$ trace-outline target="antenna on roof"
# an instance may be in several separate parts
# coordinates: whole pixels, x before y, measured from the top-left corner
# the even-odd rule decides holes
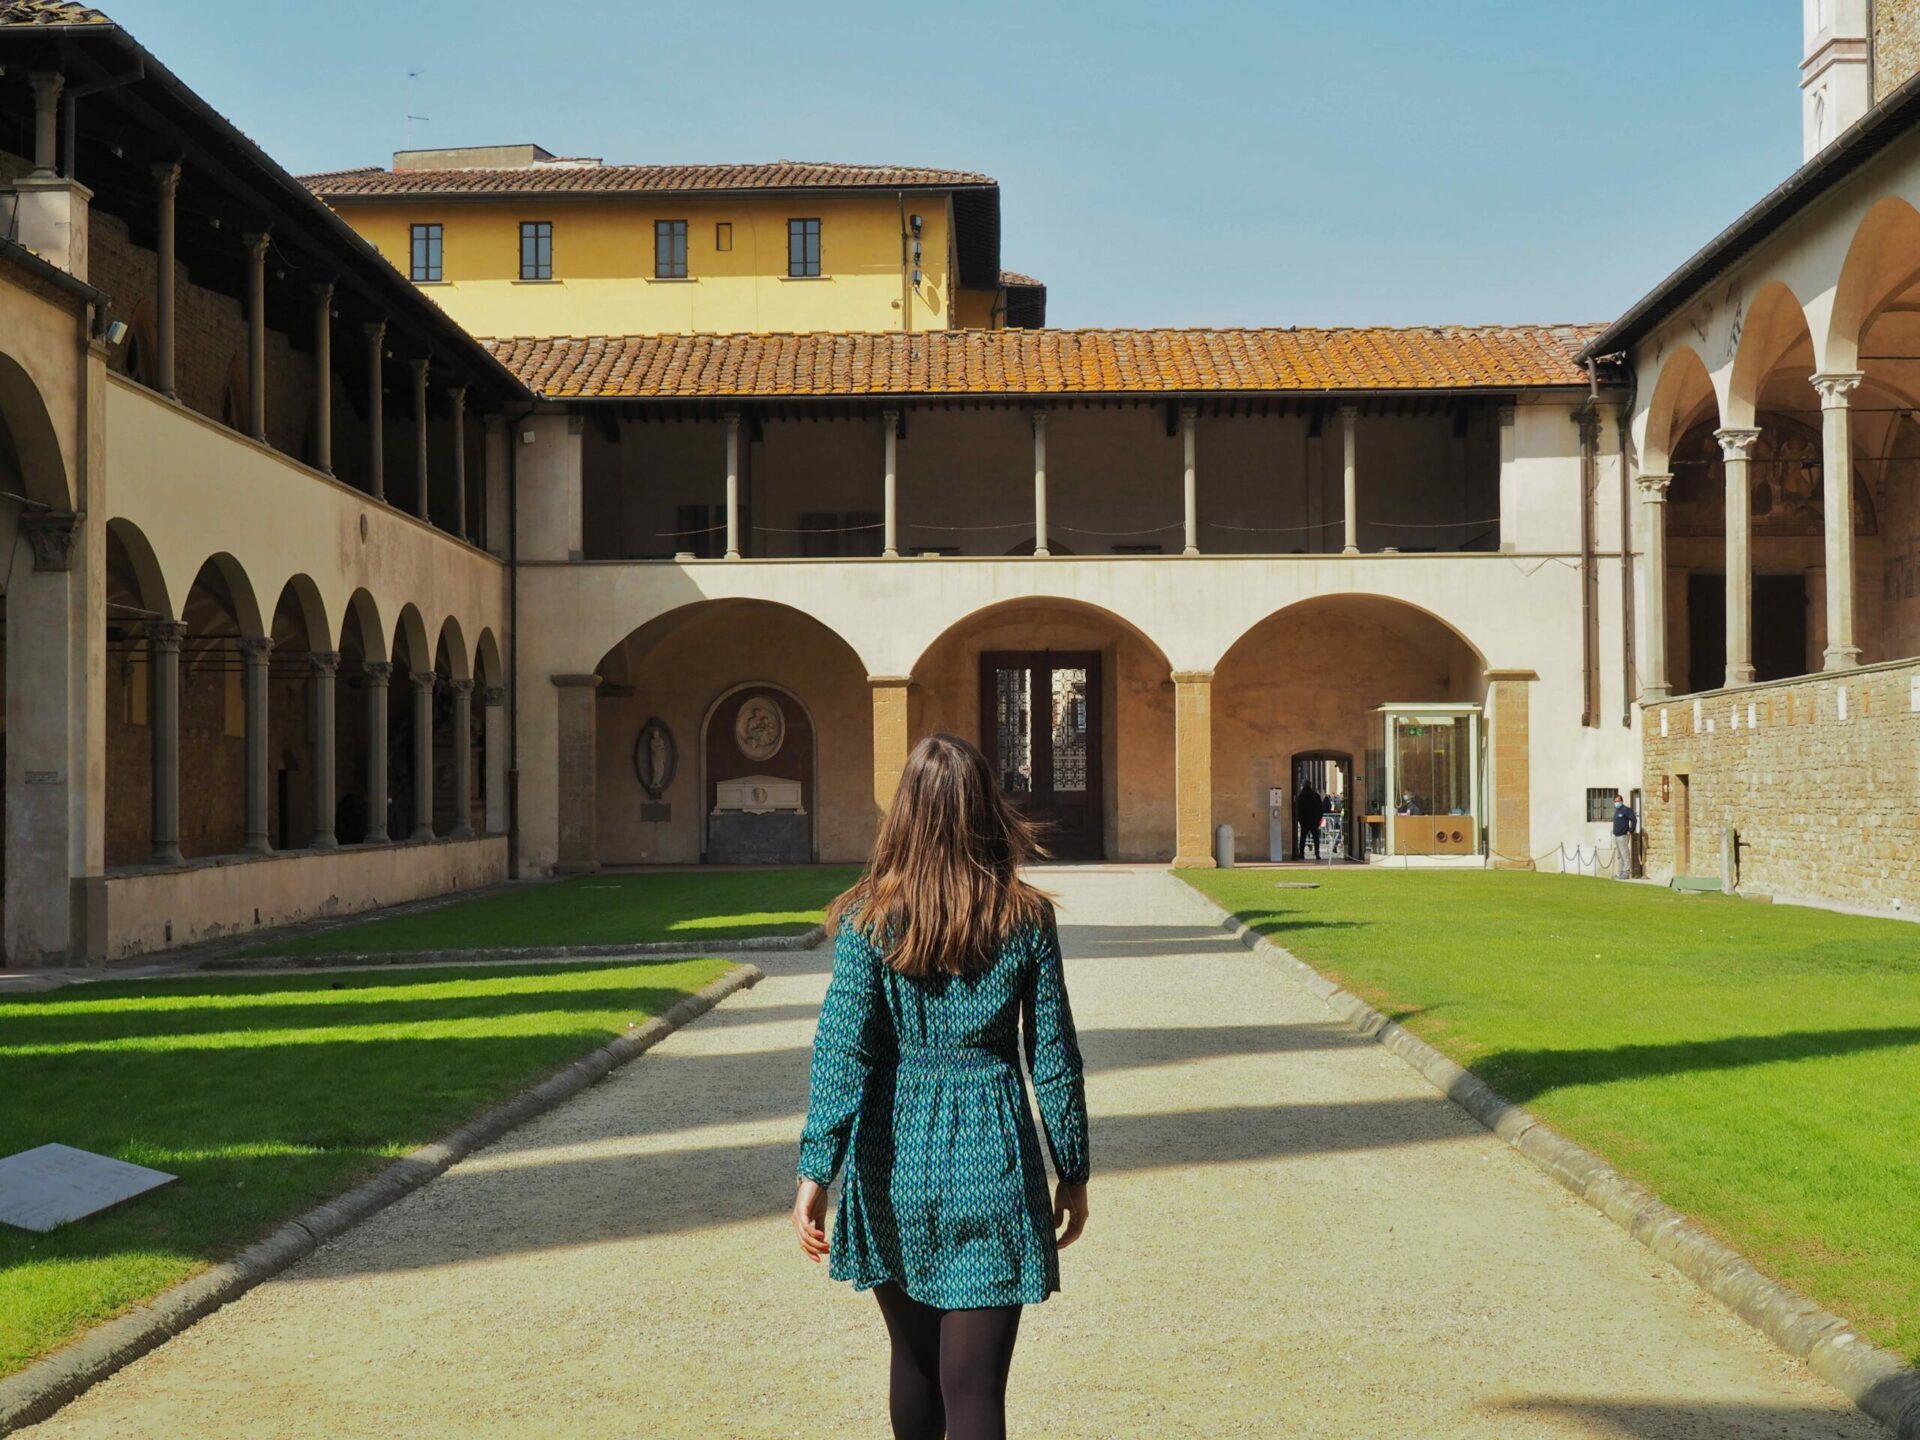
[[[413,113],[413,81],[424,72],[424,67],[410,68],[406,73],[407,77],[405,101],[405,148],[412,149],[412,125],[414,121],[428,122],[431,118]]]

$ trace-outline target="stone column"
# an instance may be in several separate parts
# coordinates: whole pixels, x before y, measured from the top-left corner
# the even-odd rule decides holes
[[[156,388],[170,398],[176,398],[176,335],[175,302],[177,262],[176,233],[176,200],[181,167],[177,161],[152,166],[156,187],[155,365],[154,378]]]
[[[310,843],[317,850],[337,849],[336,818],[336,679],[340,658],[338,651],[317,652],[309,654],[311,710],[310,729],[312,756],[314,828]]]
[[[1516,406],[1507,403],[1496,408],[1499,450],[1499,544],[1502,549],[1517,549],[1519,508],[1518,497]]]
[[[449,387],[451,414],[453,468],[455,478],[453,534],[464,541],[469,540],[467,494],[468,484],[466,450],[466,420],[465,409],[467,386],[462,383]]]
[[[248,361],[247,430],[251,437],[264,443],[266,439],[266,337],[265,292],[266,261],[270,240],[268,232],[247,234],[247,353]]]
[[[179,835],[180,649],[186,626],[175,620],[148,621],[151,671],[152,774],[152,862],[159,865],[177,865],[183,862]]]
[[[899,553],[897,542],[897,446],[900,411],[888,409],[882,412],[884,434],[883,551],[884,558],[897,558]]]
[[[1171,676],[1175,689],[1175,747],[1176,855],[1173,861],[1174,868],[1210,868],[1214,866],[1212,824],[1211,671],[1175,672]]]
[[[741,417],[738,412],[728,412],[725,416],[726,438],[725,507],[726,513],[725,558],[729,560],[741,559],[739,520],[740,433]]]
[[[1666,552],[1666,507],[1672,474],[1641,474],[1637,479],[1645,514],[1647,578],[1645,588],[1645,667],[1640,696],[1643,704],[1665,701],[1670,695],[1666,593],[1667,575]]]
[[[556,795],[558,810],[556,871],[577,873],[597,869],[597,768],[596,691],[601,678],[594,674],[564,674],[551,677],[558,690]]]
[[[484,754],[484,774],[483,779],[485,814],[484,821],[487,834],[502,834],[508,829],[506,801],[506,760],[505,687],[489,686],[482,691]]]
[[[32,174],[37,177],[52,177],[58,174],[58,102],[64,87],[64,75],[53,71],[32,71],[27,77],[33,94],[35,119]]]
[[[1182,438],[1184,471],[1183,488],[1184,542],[1183,555],[1198,556],[1196,442],[1197,406],[1189,404],[1180,406],[1180,422]]]
[[[1350,555],[1358,554],[1357,481],[1357,405],[1345,404],[1340,407],[1343,449],[1343,492],[1344,538],[1343,553]]]
[[[239,639],[244,668],[245,757],[245,797],[246,815],[244,849],[249,853],[263,854],[272,852],[269,785],[270,726],[269,717],[269,671],[272,643],[270,636],[251,636]]]
[[[1489,848],[1492,868],[1530,870],[1535,867],[1531,851],[1530,686],[1539,676],[1532,670],[1489,670],[1486,675],[1488,686],[1488,758],[1490,771],[1491,813],[1489,817]]]
[[[434,671],[412,673],[413,700],[413,825],[410,837],[414,842],[433,839],[433,696],[438,678]]]
[[[1048,411],[1033,411],[1032,420],[1034,451],[1034,512],[1036,533],[1034,555],[1043,558],[1049,556],[1046,460],[1046,443]]]
[[[1826,646],[1822,660],[1824,671],[1845,670],[1859,665],[1861,654],[1855,635],[1856,570],[1852,478],[1853,472],[1849,397],[1865,377],[1857,371],[1814,375],[1811,381],[1821,397],[1823,420],[1824,551],[1827,574],[1826,601]]]
[[[409,362],[413,372],[414,407],[415,417],[415,463],[416,485],[415,512],[419,518],[430,521],[430,495],[428,421],[428,380],[430,361],[426,358],[414,358]]]
[[[393,669],[392,663],[384,661],[370,661],[365,664],[368,710],[368,753],[367,780],[368,828],[363,844],[390,844],[387,822],[389,799],[388,753],[388,718],[389,684]]]
[[[910,676],[889,676],[869,675],[872,703],[874,783],[873,791],[876,811],[883,815],[893,802],[910,748],[909,721],[909,691],[912,681]]]
[[[473,838],[475,833],[471,823],[471,725],[471,700],[474,684],[471,679],[456,679],[451,682],[452,696],[454,817],[450,837],[457,840]]]
[[[315,388],[313,403],[314,467],[324,473],[332,474],[331,393],[331,330],[333,287],[331,281],[312,285],[314,304],[314,356]]]
[[[20,515],[20,527],[32,553],[31,567],[16,560],[6,582],[5,693],[15,698],[5,722],[4,889],[5,963],[13,966],[64,965],[104,955],[104,927],[89,927],[89,900],[104,888],[86,836],[83,799],[98,781],[74,706],[104,681],[104,666],[95,680],[77,674],[80,654],[98,655],[105,627],[83,601],[92,567],[91,540],[75,512],[28,511]],[[90,642],[75,643],[82,626]]]
[[[364,322],[364,329],[368,342],[370,372],[368,411],[370,458],[368,477],[368,490],[373,499],[385,501],[384,470],[383,388],[385,321]]]
[[[1756,429],[1720,429],[1715,433],[1722,446],[1725,465],[1726,668],[1725,683],[1729,687],[1753,683],[1755,672],[1751,657],[1751,493],[1749,473],[1750,452],[1762,433]]]

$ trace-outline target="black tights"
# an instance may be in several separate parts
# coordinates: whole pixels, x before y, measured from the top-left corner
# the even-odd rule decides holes
[[[895,1440],[1005,1440],[1005,1391],[1022,1310],[1021,1305],[945,1311],[916,1302],[893,1282],[878,1286],[875,1292],[892,1341],[890,1413]]]

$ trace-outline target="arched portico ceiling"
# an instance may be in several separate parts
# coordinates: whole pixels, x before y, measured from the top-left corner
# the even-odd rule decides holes
[[[723,597],[691,601],[656,616],[621,637],[604,652],[594,671],[606,680],[622,684],[629,679],[626,668],[629,660],[641,658],[690,622],[718,613],[735,612],[743,623],[749,623],[754,610],[778,612],[797,618],[832,638],[863,671],[866,665],[856,649],[837,631],[806,611],[775,601],[750,598]],[[494,663],[499,664],[496,647]],[[482,639],[492,639],[488,631]]]
[[[326,612],[324,600],[312,578],[304,574],[297,574],[288,579],[280,590],[273,617],[273,637],[277,649],[297,649],[322,650],[330,648],[333,629]]]
[[[430,643],[425,625],[419,610],[410,602],[402,607],[394,628],[392,657],[396,662],[403,661],[411,672],[424,673],[433,667],[434,646]]]
[[[1713,414],[1718,425],[1719,403],[1710,374],[1696,349],[1681,345],[1667,354],[1652,387],[1640,448],[1642,470],[1647,473],[1662,473],[1668,469],[1674,448],[1703,412]]]
[[[474,660],[474,674],[477,684],[484,687],[496,687],[504,684],[504,671],[499,644],[491,628],[483,628],[477,641]]]
[[[1770,282],[1755,294],[1741,322],[1740,336],[1727,386],[1724,412],[1727,429],[1752,428],[1761,407],[1790,412],[1818,407],[1810,378],[1817,367],[1816,353],[1805,312],[1799,300],[1784,283]]]
[[[1264,616],[1240,634],[1221,656],[1215,671],[1228,666],[1245,642],[1276,625],[1318,625],[1381,626],[1398,631],[1416,640],[1457,647],[1478,674],[1488,668],[1485,652],[1452,622],[1426,608],[1403,599],[1371,592],[1358,591],[1319,595],[1303,599]]]
[[[377,605],[368,590],[362,588],[354,591],[348,601],[343,614],[337,648],[343,651],[350,649],[347,643],[349,632],[354,634],[366,662],[380,663],[388,659],[388,636]]]
[[[250,581],[238,560],[229,553],[221,552],[210,557],[202,564],[187,592],[181,615],[193,633],[223,633],[223,620],[232,624],[237,635],[250,637],[265,634],[265,624]]]
[[[1862,368],[1862,341],[1870,327],[1891,306],[1906,304],[1920,305],[1912,293],[1920,282],[1920,211],[1900,196],[1886,196],[1867,212],[1851,241],[1835,291],[1822,370],[1842,373]]]
[[[165,577],[153,548],[139,528],[126,520],[115,518],[107,523],[108,609],[130,606],[145,612],[148,617],[172,618],[175,614]]]
[[[1173,668],[1162,645],[1134,622],[1112,610],[1086,601],[1054,595],[1032,595],[1015,597],[981,606],[951,622],[919,647],[911,674],[917,672],[941,646],[961,640],[972,631],[986,628],[1000,620],[1016,618],[1024,612],[1050,612],[1066,615],[1078,620],[1106,626],[1136,639],[1152,651],[1158,664],[1170,672]]]
[[[73,509],[72,490],[64,456],[50,416],[36,384],[20,362],[0,352],[0,423],[5,426],[20,464],[25,497],[33,504],[60,512]]]
[[[470,653],[457,617],[449,616],[443,622],[439,633],[434,662],[436,670],[443,669],[448,678],[455,680],[471,679]]]

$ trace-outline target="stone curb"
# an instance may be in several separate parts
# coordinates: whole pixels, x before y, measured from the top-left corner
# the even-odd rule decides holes
[[[488,949],[262,954],[243,958],[229,955],[206,959],[192,967],[197,972],[236,971],[267,967],[318,968],[383,965],[425,965],[648,956],[801,951],[815,949],[825,937],[824,927],[817,925],[798,935],[751,937],[713,940],[637,942],[625,944],[492,948]]]
[[[765,976],[755,965],[741,965],[637,1028],[613,1040],[445,1136],[398,1159],[362,1185],[295,1218],[255,1245],[166,1291],[140,1307],[91,1330],[73,1344],[0,1382],[0,1437],[46,1419],[94,1385],[214,1311],[313,1252],[318,1247],[430,1181],[468,1155],[596,1083],[739,990],[756,984]]]
[[[1746,1258],[1607,1164],[1601,1157],[1573,1143],[1410,1032],[1252,928],[1192,886],[1173,877],[1203,911],[1253,951],[1276,962],[1294,982],[1322,1000],[1349,1026],[1393,1052],[1478,1122],[1732,1310],[1902,1440],[1920,1440],[1920,1371],[1859,1335],[1844,1319],[1764,1274]]]

